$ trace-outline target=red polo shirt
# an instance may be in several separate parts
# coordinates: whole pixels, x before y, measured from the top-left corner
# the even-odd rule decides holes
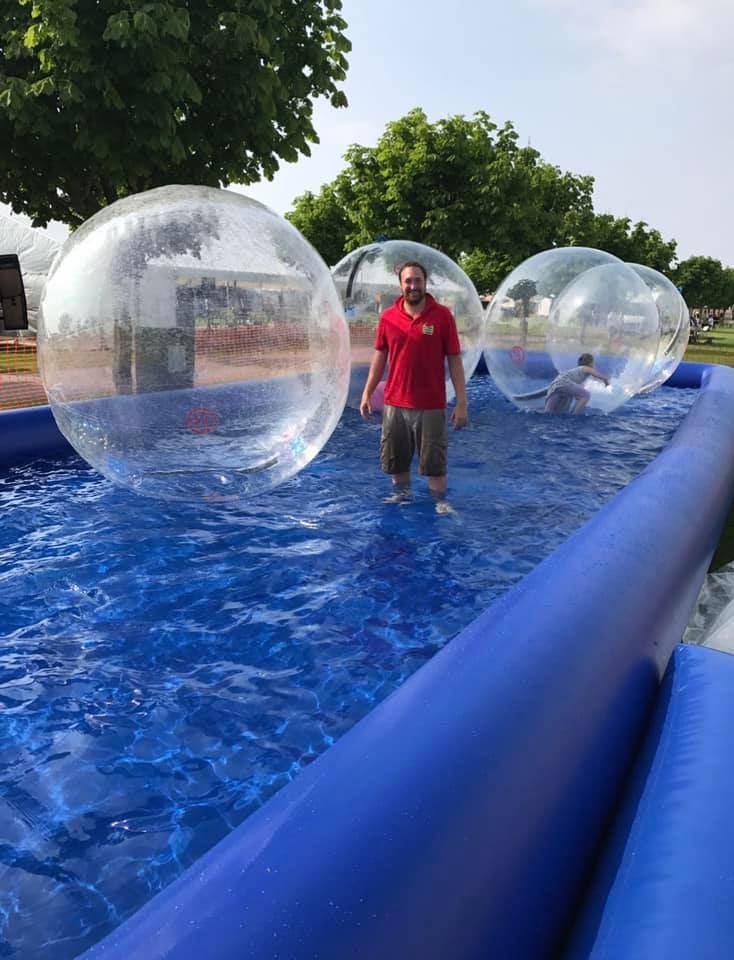
[[[380,318],[376,334],[375,349],[380,351],[387,350],[389,367],[384,396],[384,403],[394,406],[416,409],[438,409],[446,407],[445,362],[446,355],[459,355],[461,351],[455,320],[450,310],[436,301],[431,295],[427,293],[424,311],[414,318],[404,310],[403,297],[399,297],[393,306],[384,311]]]

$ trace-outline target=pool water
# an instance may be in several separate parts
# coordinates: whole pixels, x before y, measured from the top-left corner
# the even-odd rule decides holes
[[[141,906],[316,757],[637,475],[663,447],[687,411],[697,391],[662,390],[632,401],[609,417],[545,417],[516,411],[485,378],[470,381],[471,428],[451,436],[449,478],[454,515],[437,515],[421,478],[416,478],[414,500],[406,506],[383,503],[389,487],[377,464],[379,421],[366,424],[349,408],[323,452],[303,473],[255,503],[192,506],[147,500],[115,488],[75,458],[16,467],[0,478],[0,580],[4,637],[0,654],[0,956],[26,960],[65,960],[76,956]]]

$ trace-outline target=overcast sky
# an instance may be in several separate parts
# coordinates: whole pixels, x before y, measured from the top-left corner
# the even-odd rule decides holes
[[[343,153],[350,144],[374,145],[388,123],[420,105],[432,121],[451,115],[487,111],[496,122],[512,121],[523,143],[531,142],[544,159],[572,172],[595,176],[595,209],[644,221],[677,241],[680,260],[694,254],[711,255],[734,267],[734,191],[731,186],[734,145],[731,92],[734,87],[734,4],[727,0],[483,0],[419,0],[344,0],[344,14],[353,46],[345,89],[350,107],[338,111],[319,103],[314,116],[321,142],[310,157],[283,166],[273,181],[246,187],[243,191],[284,214],[305,190],[317,191],[343,168]]]

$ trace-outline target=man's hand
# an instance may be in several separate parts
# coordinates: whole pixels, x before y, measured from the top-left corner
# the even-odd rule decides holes
[[[450,419],[454,429],[461,429],[468,425],[468,412],[466,404],[457,403],[450,415]]]
[[[372,410],[369,397],[366,393],[362,395],[360,403],[360,413],[364,419],[369,419],[370,415],[372,414]]]
[[[447,359],[450,378],[455,392],[456,400],[454,408],[450,416],[454,429],[461,429],[468,424],[468,413],[464,371],[461,356],[457,355],[448,355]]]

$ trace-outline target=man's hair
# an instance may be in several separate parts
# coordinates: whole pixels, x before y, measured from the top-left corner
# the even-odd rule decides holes
[[[417,261],[408,261],[401,264],[396,272],[400,281],[402,277],[402,273],[406,268],[413,267],[419,269],[422,273],[426,281],[427,279],[427,271],[424,265]]]
[[[593,355],[589,353],[584,353],[579,356],[578,361],[578,366],[593,366],[594,360]]]

